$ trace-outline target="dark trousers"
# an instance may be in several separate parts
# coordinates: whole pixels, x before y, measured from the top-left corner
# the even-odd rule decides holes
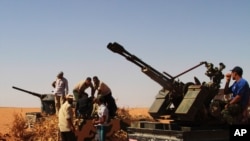
[[[69,132],[61,132],[61,141],[76,141],[76,139],[75,134],[71,131],[67,131]]]
[[[113,97],[112,96],[111,92],[110,94],[105,95],[104,98],[105,102],[107,105],[108,111],[109,109],[109,114],[110,118],[112,118],[116,115],[117,107],[116,103]]]

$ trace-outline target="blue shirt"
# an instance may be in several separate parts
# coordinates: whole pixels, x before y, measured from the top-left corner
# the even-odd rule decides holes
[[[241,98],[241,99],[239,103],[242,107],[244,107],[248,104],[249,96],[249,85],[247,81],[245,79],[241,78],[238,82],[236,81],[234,82],[232,86],[230,86],[230,89],[233,94],[233,98],[237,96],[238,94]]]

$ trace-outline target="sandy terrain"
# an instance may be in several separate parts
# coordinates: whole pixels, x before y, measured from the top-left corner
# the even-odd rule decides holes
[[[6,107],[0,107],[0,125],[0,133],[4,134],[9,132],[11,127],[12,127],[12,123],[14,119],[14,115],[17,114],[22,114],[24,117],[26,112],[40,112],[40,108],[24,108]],[[149,116],[148,112],[148,108],[130,108],[129,111],[130,114],[134,116]]]
[[[0,107],[0,122],[1,120],[0,125],[0,133],[8,133],[8,130],[9,132],[11,126],[14,119],[14,115],[17,114],[22,114],[24,117],[26,112],[40,112],[40,109],[38,108],[21,108],[5,107]]]

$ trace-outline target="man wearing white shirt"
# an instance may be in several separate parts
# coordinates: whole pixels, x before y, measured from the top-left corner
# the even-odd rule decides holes
[[[105,141],[106,133],[106,127],[108,123],[109,116],[109,112],[107,107],[106,106],[104,102],[105,102],[104,97],[100,95],[99,95],[96,100],[97,104],[98,104],[98,108],[97,112],[98,116],[98,119],[94,119],[93,122],[93,124],[97,127],[97,131],[96,138],[98,141]]]

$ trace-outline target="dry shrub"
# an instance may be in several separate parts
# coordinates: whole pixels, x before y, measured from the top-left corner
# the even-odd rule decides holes
[[[39,119],[39,120],[34,126],[32,130],[35,134],[35,139],[41,141],[57,141],[59,136],[58,135],[59,132],[58,127],[58,119],[54,114],[53,116],[43,117]]]
[[[125,127],[130,126],[131,122],[136,121],[147,120],[151,121],[154,120],[150,117],[146,115],[131,115],[129,112],[129,108],[118,108],[117,113],[117,118],[123,121],[125,125],[127,126]],[[128,134],[126,128],[122,127],[123,126],[121,123],[121,129],[117,131],[112,135],[111,140],[114,141],[127,141],[128,139]]]
[[[15,138],[16,141],[57,141],[58,139],[58,120],[56,116],[51,116],[38,118],[37,122],[35,122],[31,128],[28,128],[27,121],[21,114],[15,114],[14,116],[14,120],[11,128],[12,134]]]
[[[34,133],[30,132],[27,132],[26,130],[28,126],[27,127],[26,119],[20,114],[16,114],[15,112],[14,117],[13,123],[11,129],[13,135],[16,139],[14,140],[29,140],[29,137],[30,139],[33,135],[34,137]]]
[[[129,110],[125,108],[118,108],[117,111],[117,116],[119,119],[128,120],[126,119],[131,119],[131,115],[129,114]]]
[[[10,134],[4,134],[0,133],[0,141],[10,141],[11,139],[11,138]]]
[[[11,130],[15,138],[15,141],[58,141],[60,137],[59,134],[60,133],[58,129],[58,117],[55,115],[51,115],[46,117],[44,116],[40,117],[33,125],[31,128],[28,128],[27,121],[21,114],[15,114],[13,124]],[[124,123],[121,123],[121,129],[116,131],[110,138],[111,141],[127,141],[128,134],[126,128],[126,127],[130,126],[131,122],[135,121],[148,120],[152,120],[150,117],[143,115],[134,116],[136,115],[130,115],[129,110],[129,108],[118,108],[117,113],[117,117],[115,117],[119,119]]]
[[[147,115],[140,114],[138,115],[131,115],[129,112],[130,109],[128,108],[118,108],[117,112],[117,116],[119,119],[132,121],[136,121],[147,120],[152,121],[153,119],[153,118]]]
[[[128,135],[126,131],[122,130],[118,130],[118,132],[117,130],[111,138],[113,141],[127,141],[128,139],[127,140]]]

